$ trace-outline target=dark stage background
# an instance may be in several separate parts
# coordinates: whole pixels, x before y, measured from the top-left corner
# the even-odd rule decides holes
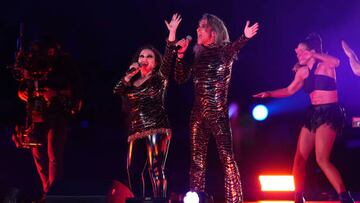
[[[260,196],[257,176],[262,173],[291,173],[292,160],[304,110],[309,103],[308,99],[302,91],[290,98],[277,100],[271,99],[259,101],[250,96],[260,91],[283,87],[289,84],[293,78],[292,67],[296,60],[294,49],[299,41],[305,38],[308,32],[317,32],[323,37],[324,47],[327,52],[341,59],[341,66],[336,70],[341,102],[347,110],[348,124],[342,136],[337,139],[333,156],[334,161],[341,171],[348,188],[354,191],[360,192],[358,165],[360,154],[360,136],[359,129],[351,128],[350,121],[352,116],[360,116],[360,78],[353,75],[345,55],[342,51],[340,42],[344,38],[360,55],[360,2],[356,0],[306,0],[302,1],[258,0],[247,1],[237,0],[214,1],[168,0],[149,1],[145,0],[106,1],[1,1],[0,6],[0,182],[0,188],[12,186],[21,188],[30,196],[39,195],[40,185],[29,150],[17,149],[11,141],[11,134],[15,124],[24,117],[24,105],[17,97],[17,86],[6,66],[13,63],[19,22],[25,22],[25,36],[28,41],[36,39],[45,34],[51,34],[61,42],[64,49],[71,54],[79,65],[84,82],[84,109],[73,121],[69,129],[70,134],[66,147],[66,165],[65,171],[67,180],[99,180],[113,179],[126,183],[126,133],[125,116],[122,112],[120,99],[112,95],[112,88],[128,67],[132,55],[139,46],[150,43],[163,50],[167,33],[164,19],[170,19],[173,12],[179,12],[183,17],[178,33],[178,38],[191,34],[195,40],[198,20],[204,12],[215,14],[224,20],[229,30],[232,41],[242,34],[246,19],[260,22],[260,32],[241,50],[238,60],[234,63],[229,101],[239,106],[238,117],[233,118],[235,152],[239,165],[246,199],[255,199]],[[188,119],[192,102],[192,83],[180,86],[171,81],[166,103],[174,134],[167,162],[168,192],[185,193],[188,187],[189,151]],[[214,143],[209,148],[208,191],[220,200],[223,195],[222,174]],[[325,193],[334,194],[333,190],[313,159],[309,163],[308,190],[315,194]],[[258,103],[268,104],[271,113],[266,121],[255,122],[251,117],[251,108]]]

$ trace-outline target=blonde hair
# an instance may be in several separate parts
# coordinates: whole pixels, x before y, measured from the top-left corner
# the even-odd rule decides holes
[[[207,20],[207,24],[209,25],[212,31],[216,33],[216,37],[215,42],[216,45],[222,45],[225,43],[231,42],[230,41],[228,31],[224,23],[221,19],[216,16],[212,14],[205,13],[200,20]]]

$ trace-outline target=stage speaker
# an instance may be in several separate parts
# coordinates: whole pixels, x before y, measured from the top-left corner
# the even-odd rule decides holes
[[[134,197],[132,193],[127,186],[115,180],[111,181],[70,181],[58,181],[53,184],[46,196],[45,201],[47,203],[96,203],[125,203],[127,198],[131,198]]]

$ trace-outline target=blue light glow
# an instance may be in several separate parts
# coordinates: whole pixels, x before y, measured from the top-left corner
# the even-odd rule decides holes
[[[262,105],[257,105],[253,108],[252,113],[253,117],[255,120],[262,121],[266,119],[268,115],[268,110],[266,106]]]

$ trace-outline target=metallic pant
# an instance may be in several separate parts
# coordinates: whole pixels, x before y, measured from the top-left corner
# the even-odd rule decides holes
[[[170,135],[166,134],[159,134],[151,134],[144,138],[135,140],[130,142],[128,151],[127,160],[127,168],[129,185],[135,196],[140,197],[145,197],[145,187],[144,174],[147,167],[149,174],[151,180],[153,192],[153,197],[166,197],[167,183],[164,170],[170,142]]]
[[[207,151],[210,135],[214,136],[216,142],[217,148],[224,171],[225,197],[227,203],[237,203],[243,201],[242,190],[239,171],[234,156],[232,142],[232,136],[229,121],[227,117],[212,119],[199,119],[198,115],[193,113],[191,119],[191,155],[190,178],[190,187],[192,191],[205,192],[205,183],[206,161]]]

